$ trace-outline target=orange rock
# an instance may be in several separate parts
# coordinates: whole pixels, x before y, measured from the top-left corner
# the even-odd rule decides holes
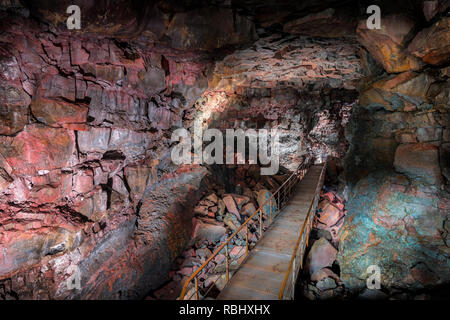
[[[86,122],[88,108],[84,106],[79,105],[61,101],[50,100],[43,98],[39,98],[32,101],[31,105],[31,109],[35,117],[40,121],[50,126],[56,127],[60,127],[67,124],[82,124]]]
[[[450,62],[450,17],[444,17],[430,27],[425,29],[418,33],[408,47],[408,50],[415,56],[421,58],[424,62],[435,65]]]
[[[228,211],[233,214],[240,220],[241,218],[240,214],[237,207],[232,195],[225,195],[223,198],[223,200],[225,204]]]
[[[335,196],[332,192],[328,192],[326,193],[322,196],[330,202],[334,202],[335,198]]]
[[[233,195],[233,197],[236,203],[238,208],[240,209],[244,206],[243,205],[247,204],[250,199],[249,197],[241,195]]]
[[[253,203],[250,202],[245,205],[244,206],[242,209],[242,214],[245,215],[249,216],[255,212],[256,210],[256,209]]]
[[[319,209],[320,209],[318,221],[323,224],[329,227],[334,226],[332,225],[336,224],[343,215],[339,208],[327,200],[323,200],[319,205]]]
[[[358,39],[377,61],[382,64],[385,70],[390,73],[396,73],[411,70],[416,70],[420,69],[422,65],[419,59],[410,54],[403,46],[407,42],[409,34],[414,27],[414,21],[406,16],[400,15],[386,15],[381,20],[381,29],[377,29],[371,30],[367,28],[366,20],[361,20],[357,28],[357,33]]]

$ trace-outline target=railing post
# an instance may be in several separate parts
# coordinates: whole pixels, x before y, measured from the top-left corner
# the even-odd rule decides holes
[[[246,225],[246,256],[248,256],[248,246],[249,248],[248,243],[248,225]]]
[[[278,201],[277,204],[277,209],[278,213],[279,213],[281,206],[280,200],[280,196],[281,190],[279,190],[277,194]]]
[[[306,229],[306,247],[308,247],[309,237],[309,228],[310,230],[309,224],[309,220],[308,218]]]
[[[292,292],[291,296],[292,298],[294,297],[295,287],[295,278],[296,262],[296,258],[294,257],[292,269]]]
[[[226,264],[226,283],[230,282],[229,281],[229,263],[228,246],[228,242],[225,247]]]
[[[263,213],[263,210],[260,210],[259,215],[259,224],[260,234],[260,238],[262,238],[263,227],[262,225],[263,221],[262,217]]]
[[[242,228],[246,227],[246,256],[249,256],[249,232],[247,224],[251,222],[253,224],[256,218],[255,215],[259,214],[259,228],[260,238],[263,236],[264,228],[263,216],[264,204],[250,216],[246,221],[223,243],[214,252],[198,269],[194,271],[192,275],[186,280],[181,292],[180,299],[184,299],[187,289],[191,286],[193,279],[195,282],[195,296],[198,301],[201,295],[199,289],[199,274],[215,256],[221,253],[224,248],[225,250],[226,264],[226,283],[230,282],[231,272],[231,261],[228,244],[235,237],[239,234]],[[304,168],[302,169],[297,169],[275,192],[270,199],[267,199],[265,203],[270,205],[269,214],[270,225],[276,216],[282,209],[288,200],[296,183],[303,178],[308,169]],[[283,281],[282,288],[279,293],[278,297],[281,298],[288,296],[287,290],[284,290],[286,285],[288,285],[288,277],[290,272],[288,271]],[[293,289],[295,289],[295,277],[297,273],[294,268],[292,275],[293,277]],[[272,201],[276,201],[276,206],[274,210],[272,207]],[[309,220],[308,229],[308,233],[311,227]],[[304,225],[301,232],[302,234],[306,226]],[[299,259],[297,255],[295,259]],[[302,259],[300,264],[302,264]]]
[[[271,198],[269,203],[270,207],[270,225],[272,222],[272,200]]]
[[[195,279],[195,284],[196,296],[196,300],[199,300],[198,284],[198,276],[196,276]]]

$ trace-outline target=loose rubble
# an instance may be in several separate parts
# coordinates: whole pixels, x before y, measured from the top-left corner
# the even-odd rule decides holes
[[[236,174],[232,177],[234,190],[226,190],[234,192],[225,192],[225,186],[217,181],[212,182],[208,189],[208,193],[198,202],[194,209],[195,215],[193,220],[194,230],[191,241],[192,245],[186,248],[182,256],[177,258],[175,265],[171,273],[171,280],[154,292],[150,293],[150,297],[161,299],[174,299],[178,297],[185,282],[191,274],[209,258],[219,245],[223,243],[228,237],[240,227],[242,223],[274,193],[289,176],[288,172],[275,176],[264,176],[259,174],[259,169],[255,170],[256,165],[237,166]],[[225,254],[219,253],[199,275],[199,282],[200,294],[210,297],[215,297],[225,285],[226,260]],[[245,257],[245,233],[248,229],[249,248],[253,247],[259,238],[259,225],[258,214],[253,219],[229,244],[230,266],[230,271],[235,271]],[[270,205],[266,205],[263,209],[263,222],[269,218],[270,210]],[[192,288],[185,296],[191,297],[194,293]],[[275,212],[276,204],[272,202],[273,212]],[[229,166],[230,169],[236,166]]]
[[[337,195],[337,190],[328,186],[324,186],[320,193],[320,198],[316,212],[310,237],[309,245],[305,259],[305,267],[303,271],[303,277],[300,283],[301,288],[300,292],[306,299],[313,300],[322,300],[343,298],[345,293],[345,288],[343,283],[339,277],[339,268],[336,261],[339,245],[339,231],[344,222],[346,212],[345,207],[345,201]]]

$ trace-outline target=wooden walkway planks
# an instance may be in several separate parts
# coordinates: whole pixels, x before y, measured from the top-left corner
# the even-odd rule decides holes
[[[248,256],[216,299],[220,300],[273,300],[278,298],[278,294],[280,289],[299,235],[317,186],[319,182],[322,165],[311,167],[303,179],[298,184],[289,202],[265,232],[262,238],[250,252]]]

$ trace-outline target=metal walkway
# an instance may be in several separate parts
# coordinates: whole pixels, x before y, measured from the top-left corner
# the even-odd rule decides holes
[[[323,182],[322,165],[317,165],[310,168],[303,179],[298,183],[288,203],[264,233],[263,237],[250,252],[228,283],[218,296],[218,300],[261,300],[288,299],[293,298],[294,287],[299,268],[303,259],[303,252],[307,244],[310,228],[310,223],[304,224],[307,218],[312,221],[318,196],[314,197],[321,189]],[[306,229],[301,240],[299,237],[306,225]],[[301,242],[299,254],[296,253]],[[297,266],[293,257],[297,257]],[[285,286],[287,293],[285,294]]]

